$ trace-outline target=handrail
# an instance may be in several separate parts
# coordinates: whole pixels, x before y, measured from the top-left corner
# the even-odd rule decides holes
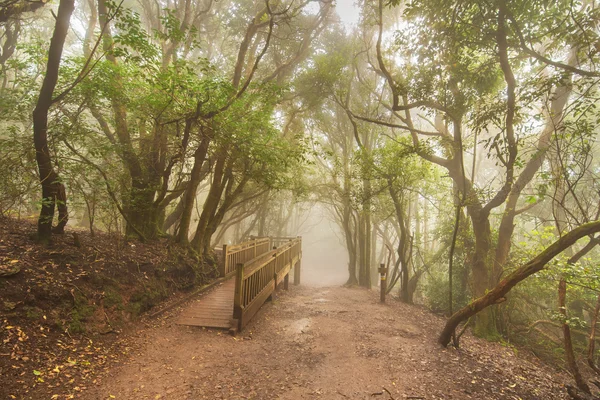
[[[224,244],[222,252],[222,262],[220,268],[220,276],[226,276],[234,273],[236,264],[239,263],[244,263],[254,259],[268,252],[270,248],[270,239],[268,238],[260,238],[254,239],[235,245],[230,245]]]
[[[270,238],[270,246],[273,247],[279,247],[285,243],[286,243],[295,239],[297,239],[295,237],[291,237],[279,236],[280,237],[274,236],[276,237],[272,236]]]
[[[287,290],[290,269],[294,268],[294,284],[299,284],[301,251],[302,239],[297,237],[278,248],[266,253],[261,256],[244,263],[237,263],[234,302],[234,318],[237,322],[237,329],[241,331],[244,327],[281,282],[283,281]]]
[[[252,260],[247,263],[248,267],[245,266],[245,277],[247,278],[252,275],[252,274],[272,260],[266,258],[262,264],[256,264],[256,260]],[[294,243],[290,242],[279,248],[274,249],[269,252],[264,254],[263,256],[257,257],[258,258],[266,257],[268,254],[272,258],[277,256],[282,253],[288,250]],[[250,271],[247,270],[250,269]]]

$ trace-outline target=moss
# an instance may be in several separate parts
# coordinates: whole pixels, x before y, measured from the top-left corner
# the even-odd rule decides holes
[[[82,333],[86,332],[86,328],[85,323],[93,314],[95,309],[95,305],[91,305],[85,297],[80,294],[76,294],[74,297],[74,305],[70,313],[70,320],[68,325],[70,333]]]
[[[123,299],[119,292],[117,288],[111,287],[105,288],[103,300],[104,300],[104,306],[110,308],[115,308],[118,310],[124,310]]]
[[[37,307],[26,306],[22,308],[25,312],[26,317],[30,319],[39,319],[42,315],[43,311]]]
[[[153,284],[147,285],[144,289],[134,292],[131,297],[127,309],[133,316],[137,316],[144,312],[149,310],[168,296],[168,292],[156,282]]]

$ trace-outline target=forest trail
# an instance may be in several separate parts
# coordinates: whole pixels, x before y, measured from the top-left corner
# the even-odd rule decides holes
[[[235,338],[222,331],[175,325],[179,308],[138,333],[122,363],[109,371],[97,381],[99,385],[84,392],[84,398],[95,399],[415,399],[554,399],[567,398],[559,380],[569,379],[537,360],[515,355],[515,350],[464,335],[462,350],[442,349],[434,341],[444,320],[420,308],[391,301],[386,305],[378,304],[377,293],[363,289],[294,287],[288,292],[281,292],[275,301],[267,303],[243,333]]]

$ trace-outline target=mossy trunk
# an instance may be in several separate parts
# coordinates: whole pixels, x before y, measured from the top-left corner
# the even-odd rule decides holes
[[[60,0],[54,30],[49,47],[46,71],[36,106],[33,112],[33,136],[40,181],[42,188],[42,205],[38,222],[38,240],[46,244],[51,240],[52,226],[56,205],[59,209],[59,222],[54,232],[62,233],[67,222],[68,216],[66,205],[66,192],[57,172],[53,168],[51,155],[48,144],[48,112],[53,103],[53,96],[59,75],[59,69],[65,40],[69,29],[71,16],[74,9],[74,0]]]
[[[481,298],[488,292],[490,280],[489,277],[489,265],[491,245],[491,229],[488,217],[474,215],[472,218],[472,225],[475,238],[475,250],[472,267],[473,294],[475,298]],[[494,310],[491,308],[487,308],[476,315],[473,331],[475,335],[485,338],[493,339],[498,336],[494,315]]]
[[[456,328],[459,324],[495,304],[501,303],[505,300],[505,296],[512,288],[525,279],[534,274],[542,270],[549,261],[583,237],[596,233],[600,231],[600,220],[582,225],[576,228],[564,235],[534,258],[501,280],[499,284],[452,315],[448,320],[438,340],[441,345],[446,346],[448,345]]]

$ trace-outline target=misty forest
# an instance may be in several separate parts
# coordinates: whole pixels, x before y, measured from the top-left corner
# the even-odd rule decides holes
[[[589,0],[0,0],[0,399],[600,399],[600,264],[600,1]]]

